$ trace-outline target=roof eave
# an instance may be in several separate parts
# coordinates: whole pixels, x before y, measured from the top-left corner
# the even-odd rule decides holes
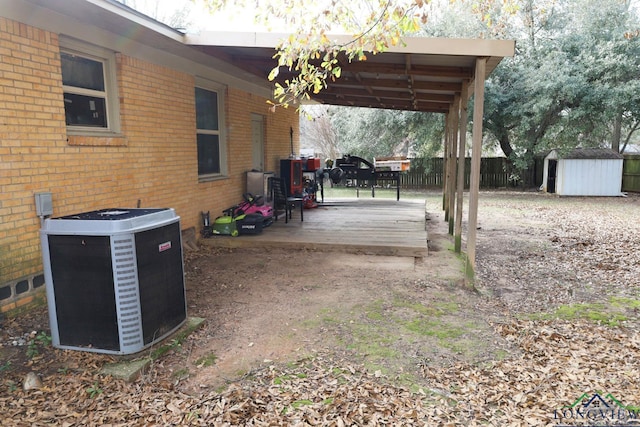
[[[449,55],[487,57],[512,57],[515,52],[515,40],[460,39],[444,38],[404,37],[401,44],[388,47],[384,52],[397,53],[406,53],[436,55]],[[196,34],[185,34],[184,43],[191,45],[202,45],[266,48],[275,48],[291,36],[286,33],[204,31]],[[330,39],[339,44],[343,44],[352,41],[353,37],[346,35],[329,35]]]

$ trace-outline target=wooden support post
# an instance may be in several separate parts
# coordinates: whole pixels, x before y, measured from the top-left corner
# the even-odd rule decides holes
[[[448,142],[449,134],[449,116],[448,112],[445,116],[445,128],[443,146],[444,146],[443,163],[443,206],[442,208],[445,212],[445,216],[444,220],[448,222],[448,193],[447,191],[449,182],[448,177],[448,163],[447,161],[449,153],[448,154],[449,146]]]
[[[473,121],[472,150],[471,171],[469,195],[468,233],[467,246],[467,274],[473,276],[475,271],[476,251],[477,227],[478,206],[480,171],[482,148],[484,93],[484,87],[487,58],[476,58],[474,78],[474,106]]]
[[[456,189],[456,148],[458,137],[459,115],[460,95],[456,94],[450,110],[450,117],[451,123],[450,130],[449,165],[448,167],[450,171],[449,178],[450,181],[448,189],[449,210],[448,229],[449,234],[453,236],[454,232]]]
[[[469,81],[463,82],[459,108],[459,139],[457,160],[458,158],[457,181],[456,206],[455,212],[456,216],[455,220],[454,235],[455,242],[454,249],[456,253],[461,253],[462,249],[462,222],[464,201],[463,203],[465,168],[466,158],[465,154],[468,119],[468,91]]]

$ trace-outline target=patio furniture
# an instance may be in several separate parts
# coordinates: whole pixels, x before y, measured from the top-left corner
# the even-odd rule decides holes
[[[273,202],[274,215],[277,222],[279,210],[284,210],[285,214],[285,223],[288,223],[288,219],[292,219],[292,210],[298,205],[300,209],[300,218],[303,222],[303,212],[304,208],[303,204],[304,198],[288,195],[286,185],[283,178],[273,177],[268,177],[268,184]]]

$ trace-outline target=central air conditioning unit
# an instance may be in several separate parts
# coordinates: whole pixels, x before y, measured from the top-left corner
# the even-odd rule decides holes
[[[186,303],[180,221],[174,210],[169,208],[151,209],[118,209],[99,210],[45,220],[40,233],[51,331],[53,345],[58,348],[117,354],[134,354],[161,340],[181,326],[186,320]]]

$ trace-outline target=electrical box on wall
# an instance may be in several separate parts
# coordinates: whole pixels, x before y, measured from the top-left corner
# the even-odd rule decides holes
[[[36,210],[37,216],[41,217],[53,215],[52,198],[52,192],[41,192],[39,193],[35,193],[35,198]]]

